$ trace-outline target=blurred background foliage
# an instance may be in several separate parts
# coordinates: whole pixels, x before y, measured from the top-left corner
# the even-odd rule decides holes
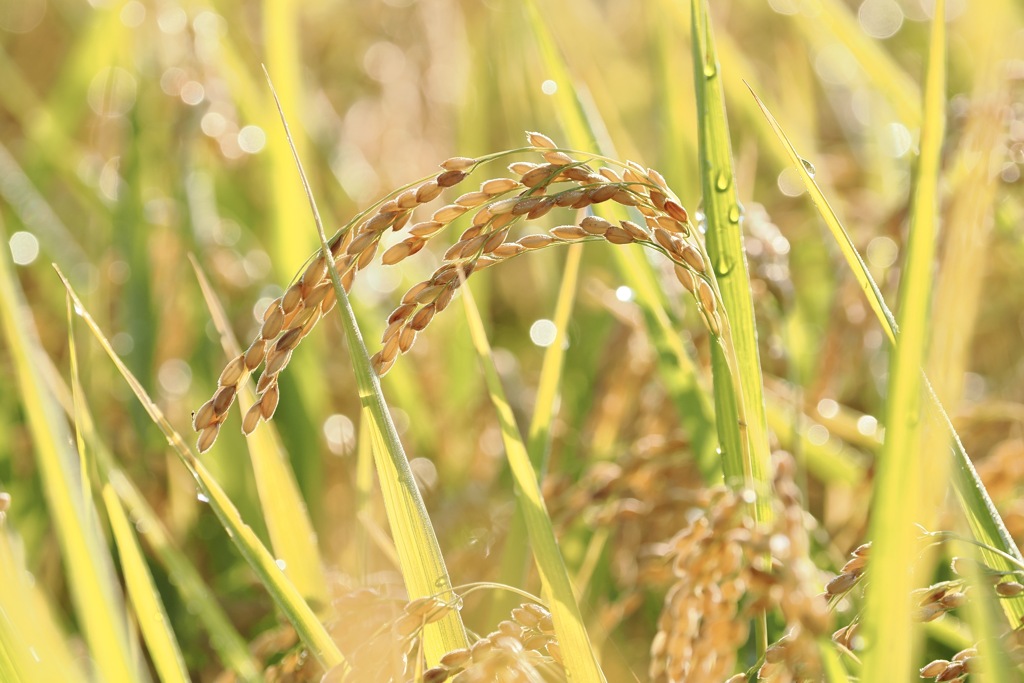
[[[434,171],[441,160],[521,146],[524,129],[562,138],[552,96],[560,86],[545,69],[520,2],[446,0],[350,2],[275,0],[24,0],[0,3],[0,226],[45,351],[66,378],[70,364],[65,294],[49,263],[59,264],[133,372],[183,434],[193,411],[209,397],[226,359],[187,255],[195,254],[243,341],[257,333],[258,317],[318,245],[306,203],[260,64],[274,80],[330,231],[382,194]],[[919,0],[735,0],[712,7],[723,70],[773,427],[784,447],[816,462],[805,482],[822,567],[837,565],[862,538],[887,363],[884,337],[742,82],[765,99],[808,161],[888,298],[894,302],[917,136],[928,6]],[[643,551],[679,530],[678,503],[641,476],[618,499],[665,506],[665,515],[631,524],[629,505],[605,506],[602,483],[668,461],[676,484],[700,486],[679,421],[659,379],[659,363],[640,315],[603,246],[587,249],[572,323],[547,489],[569,568],[593,572],[582,604],[613,681],[630,669],[643,672],[667,576]],[[963,277],[982,283],[977,314],[962,397],[947,406],[1019,544],[1024,538],[1024,338],[1024,239],[1024,7],[1012,0],[949,3],[947,191],[956,186],[964,124],[988,101],[999,105],[991,222],[976,226],[983,256]],[[462,315],[443,315],[383,382],[455,584],[495,579],[514,501],[500,439]],[[587,105],[598,112],[619,155],[659,169],[691,212],[700,211],[688,3],[575,1],[540,6]],[[401,585],[384,539],[367,548],[354,541],[360,532],[381,540],[388,527],[378,500],[371,516],[356,516],[358,400],[340,326],[332,319],[297,354],[281,382],[283,399],[275,421],[318,532],[331,582],[349,587],[364,567],[377,584]],[[278,624],[270,601],[197,496],[196,486],[98,348],[82,334],[78,351],[84,395],[103,440],[212,589],[245,640],[254,641]],[[476,277],[475,291],[512,406],[527,424],[566,254],[550,249]],[[8,519],[28,566],[66,632],[76,632],[60,558],[9,353],[0,355],[0,488],[12,496]],[[357,282],[351,298],[368,341],[376,341],[401,293],[431,273],[440,256],[426,252],[394,269],[374,263]],[[243,439],[232,427],[204,460],[250,524],[267,538]],[[159,562],[150,566],[192,675],[210,681],[222,669]],[[696,311],[684,305],[678,285],[666,284],[673,319],[698,358],[706,361],[706,339]],[[468,628],[488,632],[488,593],[463,611]],[[609,526],[615,542],[594,551],[588,524]]]

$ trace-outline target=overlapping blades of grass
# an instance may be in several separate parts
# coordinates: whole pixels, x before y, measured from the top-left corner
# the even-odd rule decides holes
[[[38,356],[41,362],[41,369],[50,390],[61,404],[66,414],[74,419],[81,438],[94,456],[98,479],[116,493],[141,539],[146,543],[170,576],[171,581],[190,613],[194,615],[210,635],[210,645],[220,656],[223,663],[237,673],[241,680],[250,683],[264,680],[255,661],[249,654],[246,643],[234,627],[193,564],[175,544],[165,525],[136,486],[118,466],[97,433],[91,414],[83,400],[76,405],[63,378],[47,356]]]
[[[400,566],[410,599],[431,596],[454,602],[455,598],[445,563],[433,528],[381,389],[379,378],[372,368],[370,358],[348,297],[333,259],[317,206],[297,152],[291,141],[289,128],[278,101],[278,110],[309,204],[336,295],[357,382],[364,417],[369,419],[368,428],[388,518],[399,556]],[[424,626],[424,649],[428,666],[435,666],[445,654],[467,646],[465,630],[458,610],[450,610],[442,620]]]
[[[42,352],[34,333],[34,326],[12,270],[8,250],[0,250],[0,319],[12,358],[12,366],[16,374],[47,502],[60,545],[76,615],[98,671],[107,681],[136,681],[142,673],[130,651],[128,627],[124,615],[124,608],[113,567],[94,513],[85,504],[76,453],[73,449],[71,435],[59,407],[41,377],[35,357]]]
[[[933,393],[932,402],[951,438],[956,474],[956,488],[963,510],[978,541],[1020,560],[1022,557],[985,489],[948,416]],[[862,259],[832,208],[781,127],[764,104],[755,94],[755,98],[790,157],[811,199],[837,243],[842,254],[890,341],[895,343],[898,329],[894,318]],[[1024,601],[1020,598],[1008,598],[1000,601],[1013,623],[1018,623],[1024,615]],[[986,560],[993,568],[1009,570],[1011,566],[997,554],[985,552]],[[926,377],[925,388],[931,393]]]
[[[159,678],[164,683],[177,681],[186,682],[190,680],[179,645],[170,624],[167,614],[148,568],[131,524],[121,502],[110,484],[104,484],[101,493],[117,546],[127,591],[143,637]]]
[[[282,444],[273,424],[269,423],[246,437],[261,506],[275,554],[285,562],[285,572],[306,599],[322,605],[327,602],[327,585],[318,551],[317,537]],[[238,341],[231,329],[224,309],[196,259],[189,255],[208,308],[228,358],[236,358],[242,353]],[[246,382],[240,389],[238,397],[241,414],[245,415],[255,400],[251,386]]]
[[[469,328],[482,366],[491,401],[498,415],[506,455],[515,481],[518,506],[526,525],[533,554],[548,600],[563,661],[570,680],[594,682],[606,680],[599,667],[572,590],[572,586],[542,496],[538,479],[516,423],[512,409],[505,396],[481,319],[468,287],[464,285],[462,289]]]
[[[920,369],[926,357],[930,324],[933,261],[935,257],[939,202],[938,188],[945,123],[945,28],[943,1],[936,2],[932,26],[924,98],[919,164],[912,202],[905,260],[901,275],[898,308],[900,336],[890,357],[886,406],[886,436],[878,463],[871,508],[872,572],[876,578],[867,592],[864,622],[867,639],[873,644],[865,653],[863,675],[867,681],[892,677],[903,678],[912,672],[920,631],[914,624],[908,596],[922,578],[907,570],[916,565],[915,523],[930,523],[922,506],[924,478],[918,473],[927,462],[921,453],[923,388]]]
[[[712,345],[712,364],[719,437],[726,452],[723,457],[726,479],[737,478],[754,487],[757,495],[756,516],[761,521],[769,518],[771,508],[767,495],[770,479],[770,459],[761,367],[759,358],[750,283],[743,249],[741,224],[742,214],[736,191],[731,147],[718,61],[705,0],[695,0],[692,5],[694,83],[697,97],[700,165],[706,224],[705,241],[731,327],[731,338],[738,367],[730,368],[721,345]],[[735,469],[736,458],[742,453],[749,454],[738,473]],[[740,418],[745,422],[745,435],[737,423]],[[745,450],[740,442],[745,437],[750,446]],[[737,385],[740,395],[731,395]]]
[[[232,541],[252,568],[275,602],[295,628],[299,636],[325,669],[344,665],[344,659],[340,651],[308,605],[249,526],[245,524],[231,500],[152,400],[139,382],[122,361],[62,273],[57,270],[75,305],[76,312],[84,320],[103,349],[113,362],[155,424],[161,429],[171,446],[195,480]]]
[[[100,485],[100,492],[117,549],[128,598],[159,679],[164,682],[187,682],[189,678],[177,639],[170,625],[167,613],[142,554],[133,526],[112,487],[104,481]],[[73,331],[72,307],[69,297],[67,303],[68,341],[71,371],[72,405],[77,445],[82,465],[83,481],[83,493],[87,501],[91,500],[91,480],[100,477],[90,447],[86,443],[85,428],[93,429],[91,419],[86,418],[86,404],[81,386],[77,351]]]
[[[583,250],[583,243],[569,246],[553,319],[556,329],[555,338],[545,351],[527,439],[527,451],[532,465],[539,481],[543,481],[549,456],[552,438],[551,427],[557,408],[568,337],[568,325],[574,304]],[[499,582],[509,585],[522,585],[523,573],[527,566],[522,549],[527,541],[527,532],[524,519],[521,513],[513,517],[506,537],[500,569]],[[495,599],[491,610],[492,620],[497,624],[514,606],[515,595],[505,595]]]

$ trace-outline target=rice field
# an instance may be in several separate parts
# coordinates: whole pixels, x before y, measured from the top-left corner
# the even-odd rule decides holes
[[[0,588],[0,680],[390,683],[1003,681],[1024,679],[1024,339],[1020,264],[1024,259],[1024,7],[1012,0],[817,0],[527,3],[391,0],[369,3],[201,0],[26,0],[0,6]]]

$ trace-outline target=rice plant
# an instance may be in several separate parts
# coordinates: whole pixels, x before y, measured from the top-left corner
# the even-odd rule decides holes
[[[442,0],[358,4],[95,2],[85,6],[35,0],[0,10],[0,234],[0,322],[2,326],[0,437],[0,681],[585,682],[1018,681],[1024,672],[1024,579],[1020,402],[1020,175],[1024,157],[1022,12],[1014,3],[842,2],[477,3]]]

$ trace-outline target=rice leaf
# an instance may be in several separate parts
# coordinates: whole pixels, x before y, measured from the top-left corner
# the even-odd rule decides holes
[[[249,526],[245,524],[231,500],[177,431],[173,427],[111,346],[107,338],[86,309],[61,271],[56,270],[75,304],[76,312],[83,319],[153,421],[164,434],[172,448],[191,474],[230,538],[278,606],[293,625],[298,635],[325,669],[344,665],[344,658],[314,613]]]
[[[157,674],[161,681],[188,681],[189,677],[181,652],[164,607],[125,511],[109,483],[103,483],[100,492],[117,548],[128,597]],[[67,297],[68,346],[71,370],[72,403],[77,447],[82,465],[81,472],[90,474],[83,478],[83,494],[91,501],[89,479],[101,481],[90,447],[86,443],[85,430],[92,427],[91,419],[87,419],[84,393],[81,386],[70,297]]]
[[[72,438],[59,408],[40,375],[35,358],[41,351],[28,310],[11,267],[9,250],[0,250],[0,320],[6,339],[31,435],[49,509],[60,545],[76,615],[91,654],[101,675],[108,681],[134,681],[143,675],[131,653],[129,631],[124,615],[124,606],[110,557],[95,515],[87,512],[78,460],[71,446]],[[6,242],[0,230],[0,243]]]
[[[497,414],[508,461],[516,484],[516,499],[527,529],[531,548],[549,604],[560,649],[568,677],[577,681],[605,681],[604,675],[601,671],[583,623],[570,581],[526,446],[518,429],[512,409],[505,396],[482,321],[468,286],[464,284],[462,288],[468,325],[484,374],[490,398]]]
[[[321,605],[327,604],[327,583],[318,551],[317,536],[297,484],[285,450],[275,426],[269,423],[247,435],[246,439],[264,518],[276,556],[284,561],[286,574],[307,601]],[[227,358],[235,358],[242,353],[222,305],[194,256],[189,257]],[[250,383],[242,381],[238,394],[240,412],[244,416],[256,399]]]
[[[448,603],[456,600],[437,539],[383,394],[378,376],[374,371],[351,305],[330,252],[320,215],[296,149],[290,145],[294,161],[298,169],[338,301],[338,308],[346,334],[364,416],[369,418],[368,427],[388,518],[399,556],[402,573],[410,600],[435,595]],[[428,667],[436,665],[445,653],[468,646],[464,627],[458,610],[450,610],[445,617],[423,628],[424,648]],[[279,102],[278,109],[287,140],[291,143],[291,134]]]
[[[101,492],[118,549],[128,594],[141,631],[159,679],[165,683],[190,680],[177,640],[169,622],[166,612],[125,511],[111,485],[105,483]]]
[[[722,345],[712,345],[712,367],[719,438],[725,450],[722,457],[727,480],[744,482],[756,492],[755,517],[762,521],[771,518],[771,505],[765,494],[770,490],[770,458],[767,426],[750,282],[742,242],[742,212],[736,190],[731,147],[718,61],[705,0],[695,0],[692,5],[694,83],[697,97],[700,162],[704,211],[706,218],[706,246],[727,314],[738,367],[730,369]],[[735,464],[741,453],[746,456],[738,471]],[[739,386],[739,395],[734,395],[734,379]],[[745,423],[745,436],[740,427],[740,419]],[[743,448],[743,438],[748,439],[749,447]]]
[[[95,460],[98,471],[97,479],[101,480],[115,492],[130,518],[135,524],[135,530],[146,543],[172,578],[171,582],[183,600],[190,614],[194,614],[210,635],[210,645],[220,656],[225,665],[231,668],[245,683],[255,683],[264,680],[258,666],[249,654],[248,647],[221,608],[193,564],[174,543],[166,526],[131,480],[116,464],[113,457],[97,434],[94,421],[84,401],[77,410],[70,390],[48,356],[39,356],[43,373],[49,388],[69,416],[74,416],[77,428]],[[78,374],[72,371],[73,380]],[[73,366],[77,364],[72,354]]]
[[[912,620],[912,607],[907,597],[923,577],[907,570],[917,564],[916,523],[928,523],[928,514],[922,508],[923,491],[920,471],[928,459],[920,452],[922,429],[922,386],[920,369],[927,353],[931,305],[932,277],[938,221],[938,188],[945,123],[945,26],[942,0],[936,3],[932,27],[923,108],[923,118],[916,187],[913,193],[905,261],[901,275],[898,306],[900,335],[890,359],[886,412],[886,436],[877,466],[871,510],[872,575],[879,580],[872,581],[867,592],[864,619],[865,636],[872,645],[865,653],[863,675],[866,680],[882,680],[885,676],[900,678],[911,675],[920,643],[920,629]]]
[[[553,320],[556,330],[555,338],[545,351],[527,441],[527,451],[539,481],[544,480],[551,443],[551,424],[554,418],[567,344],[567,330],[574,303],[582,257],[583,243],[572,244],[568,249]],[[511,521],[505,538],[498,583],[509,585],[522,585],[524,571],[528,566],[522,550],[527,542],[527,532],[522,514],[517,510]],[[493,623],[498,623],[514,606],[514,595],[503,595],[495,598],[490,611]]]
[[[931,402],[952,441],[956,488],[961,507],[967,517],[973,533],[978,541],[1020,560],[1024,561],[965,450],[948,415],[930,388],[926,375],[923,383],[931,398]],[[894,318],[865,264],[829,203],[815,182],[813,176],[778,123],[764,104],[752,91],[753,96],[789,155],[812,201],[839,247],[842,254],[890,341],[895,342],[898,329]],[[1010,598],[1000,602],[1014,624],[1024,617],[1024,599]],[[1009,570],[1010,566],[1005,559],[994,553],[983,551],[990,567]]]
[[[582,256],[583,243],[570,245],[567,254],[553,320],[556,330],[554,340],[545,350],[533,412],[527,438],[527,450],[539,480],[545,476],[551,443],[551,425],[555,413],[567,345],[567,330],[574,303]]]

